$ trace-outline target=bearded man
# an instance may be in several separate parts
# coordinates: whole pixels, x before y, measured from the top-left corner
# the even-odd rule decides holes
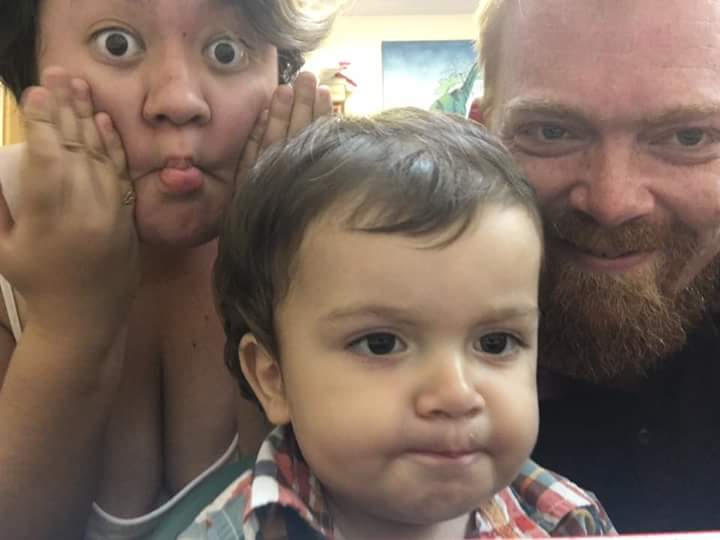
[[[540,438],[534,456],[539,463],[573,479],[599,497],[620,532],[720,529],[720,334],[718,324],[720,225],[720,2],[714,0],[482,0],[478,12],[480,31],[479,48],[485,71],[485,95],[479,104],[480,119],[507,143],[535,187],[546,219],[547,269],[543,282],[540,363],[543,367]]]

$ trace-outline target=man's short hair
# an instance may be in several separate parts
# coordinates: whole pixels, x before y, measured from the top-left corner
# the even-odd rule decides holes
[[[405,235],[411,237],[431,237],[438,247],[449,244],[462,234],[484,207],[491,204],[523,208],[535,224],[540,238],[542,229],[533,189],[516,168],[508,151],[480,125],[461,117],[407,108],[388,111],[370,118],[327,117],[318,120],[284,145],[269,149],[244,179],[240,179],[220,232],[219,252],[214,271],[215,296],[226,334],[225,361],[231,372],[236,376],[245,397],[257,401],[239,366],[238,347],[243,336],[251,332],[262,346],[276,358],[281,357],[275,327],[274,311],[288,293],[302,239],[311,224],[330,209],[341,210],[340,225],[351,231]]]
[[[487,121],[489,117],[489,111],[494,101],[497,88],[502,42],[502,31],[508,12],[512,5],[512,0],[480,0],[475,14],[475,18],[479,31],[476,47],[480,64],[484,73],[483,81],[484,87],[484,92],[479,111],[482,117]]]

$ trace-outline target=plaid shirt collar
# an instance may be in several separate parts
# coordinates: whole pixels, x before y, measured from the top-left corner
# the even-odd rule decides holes
[[[247,539],[269,540],[275,538],[289,538],[289,529],[305,528],[302,538],[334,539],[332,521],[321,486],[303,459],[291,428],[286,425],[273,430],[261,446],[252,474],[252,479],[245,489],[244,531]],[[300,517],[300,521],[292,520],[294,516]],[[279,512],[281,508],[291,511]]]
[[[279,538],[335,539],[333,524],[320,483],[303,460],[291,428],[282,427],[274,429],[262,446],[252,473],[236,481],[235,492],[244,499],[243,530],[247,540],[271,540]],[[569,535],[612,534],[614,530],[602,508],[593,497],[570,482],[528,461],[512,485],[499,493],[471,515],[465,539],[497,537],[546,536],[561,533]]]

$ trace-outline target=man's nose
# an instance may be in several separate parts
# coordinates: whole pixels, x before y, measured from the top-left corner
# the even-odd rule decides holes
[[[155,125],[169,124],[179,126],[191,123],[203,124],[209,121],[211,117],[211,110],[203,90],[198,69],[193,70],[188,60],[178,53],[177,55],[168,55],[155,65],[149,77],[149,84],[143,108],[143,116],[146,121]]]
[[[636,152],[631,145],[624,143],[601,144],[589,151],[585,169],[577,179],[569,194],[569,203],[572,208],[590,216],[594,221],[603,226],[612,227],[650,214],[655,208],[655,199],[649,187],[648,179],[638,167]]]
[[[481,413],[485,406],[485,402],[473,379],[472,370],[463,354],[442,353],[428,362],[423,371],[421,383],[416,395],[416,410],[418,415],[425,418],[444,418],[457,419],[474,416]]]

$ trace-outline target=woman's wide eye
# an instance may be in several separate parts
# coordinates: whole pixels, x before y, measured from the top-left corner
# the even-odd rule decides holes
[[[229,38],[224,38],[213,42],[207,49],[206,54],[213,63],[222,68],[235,69],[241,68],[247,65],[249,58],[247,48],[245,45]]]
[[[142,52],[142,47],[138,40],[130,33],[124,30],[115,28],[103,30],[94,35],[93,42],[95,48],[103,55],[110,58],[123,60],[131,58]]]
[[[394,354],[404,351],[406,347],[400,338],[391,333],[383,332],[376,332],[364,336],[352,342],[349,348],[355,352],[366,355],[375,356]]]
[[[495,355],[506,355],[514,351],[518,344],[518,339],[510,334],[503,332],[495,332],[493,333],[485,334],[476,340],[475,345],[476,350],[484,354]]]

